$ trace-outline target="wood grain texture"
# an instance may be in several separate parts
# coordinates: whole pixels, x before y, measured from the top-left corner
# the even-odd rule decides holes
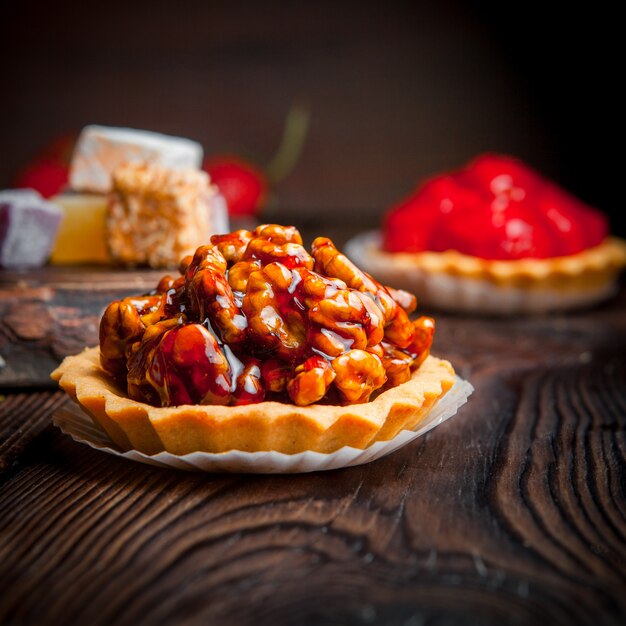
[[[326,473],[297,476],[242,476],[204,475],[162,470],[113,458],[76,443],[49,428],[18,456],[18,464],[0,480],[0,623],[5,624],[407,624],[621,624],[626,618],[626,482],[626,290],[616,300],[593,310],[569,315],[507,320],[438,315],[437,354],[447,358],[476,386],[475,394],[458,415],[414,443],[371,465]]]
[[[6,396],[0,396],[0,474],[11,466],[12,462],[24,451],[31,441],[35,438],[50,424],[52,412],[68,400],[66,396],[61,390],[53,392],[39,392],[10,394]]]
[[[102,267],[97,268],[47,267],[41,269],[19,272],[0,271],[0,353],[5,364],[0,370],[0,388],[13,389],[24,387],[46,387],[54,389],[56,385],[49,379],[49,374],[65,356],[81,351],[84,347],[97,344],[99,319],[105,307],[114,299],[152,289],[164,272],[147,271],[121,272]]]

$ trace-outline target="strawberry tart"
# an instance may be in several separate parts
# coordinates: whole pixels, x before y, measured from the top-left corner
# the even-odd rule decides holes
[[[483,155],[458,171],[434,177],[418,188],[414,194],[391,209],[385,216],[381,231],[364,233],[352,239],[346,246],[346,252],[355,263],[381,281],[414,292],[423,304],[443,309],[494,314],[535,313],[584,307],[602,300],[615,293],[619,272],[626,264],[626,242],[610,236],[606,217],[518,160],[500,155]]]

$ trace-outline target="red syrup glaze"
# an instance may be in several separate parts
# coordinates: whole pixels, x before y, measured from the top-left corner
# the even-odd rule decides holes
[[[452,249],[464,254],[492,260],[512,260],[526,258],[547,258],[571,255],[601,244],[608,234],[608,222],[603,214],[579,200],[520,161],[506,156],[488,154],[479,157],[461,170],[433,178],[421,186],[414,194],[391,209],[385,217],[383,230],[384,248],[389,252],[443,252]]]

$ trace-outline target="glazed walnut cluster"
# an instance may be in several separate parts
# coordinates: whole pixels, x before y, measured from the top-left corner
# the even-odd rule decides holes
[[[193,255],[182,259],[179,278],[165,276],[151,294],[113,302],[105,311],[100,328],[101,366],[126,388],[131,398],[162,406],[188,404],[247,404],[271,399],[305,405],[320,402],[347,404],[368,402],[374,394],[405,382],[428,355],[434,331],[434,320],[423,316],[412,322],[408,315],[416,308],[415,298],[406,292],[382,286],[359,269],[324,236],[314,240],[311,255],[304,249],[299,232],[293,227],[262,225],[252,232],[243,230],[211,237],[211,245],[200,246]]]

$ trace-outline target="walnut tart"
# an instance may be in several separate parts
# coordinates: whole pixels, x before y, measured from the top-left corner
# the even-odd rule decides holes
[[[378,441],[390,440],[403,429],[415,429],[433,407],[455,384],[454,370],[448,362],[429,355],[435,329],[433,318],[412,316],[417,300],[407,292],[385,287],[358,268],[325,237],[315,239],[310,253],[303,247],[300,233],[294,228],[265,224],[254,230],[211,236],[211,242],[180,262],[180,276],[164,276],[152,292],[110,303],[100,322],[100,345],[66,359],[51,375],[122,450],[136,450],[150,455],[165,451],[179,456],[193,452],[270,451],[294,454],[308,450],[329,454],[345,446],[363,449]]]

